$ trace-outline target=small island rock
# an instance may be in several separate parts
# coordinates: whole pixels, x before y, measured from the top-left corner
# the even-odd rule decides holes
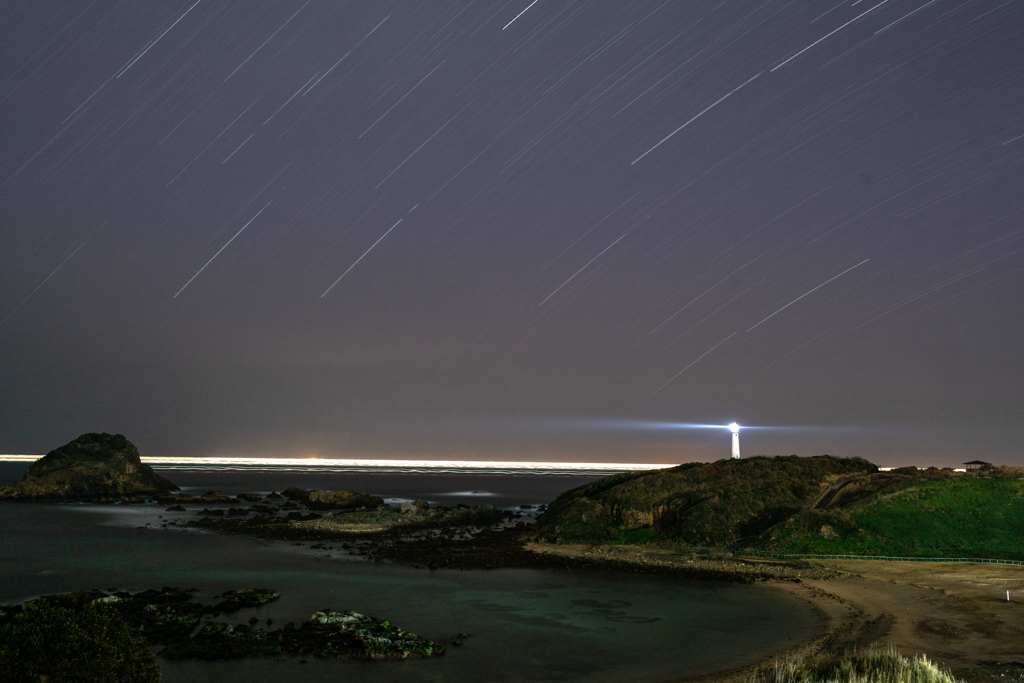
[[[32,464],[21,481],[0,486],[0,500],[66,500],[71,499],[165,494],[178,489],[176,485],[155,473],[149,466],[142,463],[138,450],[125,436],[103,433],[88,433],[67,444],[50,452]]]

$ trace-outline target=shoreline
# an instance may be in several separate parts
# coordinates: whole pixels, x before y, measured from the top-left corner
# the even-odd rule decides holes
[[[538,543],[533,537],[532,525],[519,522],[493,528],[399,528],[363,533],[335,529],[309,521],[294,523],[255,518],[242,519],[227,517],[209,517],[146,527],[152,530],[193,529],[299,544],[359,557],[369,562],[386,562],[427,569],[533,568],[648,574],[759,585],[805,602],[821,618],[822,632],[782,653],[735,669],[671,680],[704,683],[745,683],[754,672],[780,657],[840,655],[853,649],[892,645],[902,656],[924,655],[967,683],[1024,681],[1024,566],[991,564],[854,560],[785,560],[733,557],[726,553],[701,553],[642,546]]]
[[[992,565],[949,563],[922,572],[920,562],[845,561],[843,566],[821,563],[844,574],[829,580],[804,579],[801,583],[770,581],[764,584],[767,589],[783,592],[809,604],[823,619],[826,631],[785,654],[790,657],[837,655],[859,648],[893,646],[902,656],[922,655],[967,683],[1024,680],[1024,598],[1009,603],[997,600],[991,583],[1016,586],[1024,597],[1024,570],[1001,575],[990,571]],[[771,659],[752,666],[697,679],[703,683],[742,683],[760,667],[772,663]]]
[[[718,566],[724,580],[745,564],[753,582],[769,590],[785,593],[809,605],[822,620],[823,632],[779,656],[795,658],[822,655],[840,655],[858,649],[891,645],[903,656],[923,655],[967,683],[1024,680],[1024,566],[977,563],[930,563],[859,560],[816,560],[788,566],[754,559],[691,560],[695,565]],[[554,545],[537,543],[526,546],[534,552],[572,557],[616,557],[618,562],[633,563],[645,569],[679,562],[685,556],[637,546]],[[775,657],[750,665],[705,676],[677,679],[702,683],[744,683],[758,669],[775,661]],[[1006,602],[1007,589],[1012,599]]]

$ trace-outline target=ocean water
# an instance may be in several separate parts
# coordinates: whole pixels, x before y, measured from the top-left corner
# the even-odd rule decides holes
[[[384,618],[434,641],[448,643],[461,633],[471,634],[460,647],[449,645],[446,656],[426,660],[353,662],[285,657],[225,662],[160,662],[167,683],[257,681],[508,681],[669,681],[734,668],[783,651],[817,632],[821,624],[807,606],[766,588],[602,572],[518,570],[463,571],[417,569],[325,554],[303,546],[207,533],[139,527],[165,512],[148,508],[60,504],[0,504],[0,603],[17,602],[37,595],[95,588],[115,588],[133,591],[170,585],[197,587],[203,600],[228,589],[246,586],[274,587],[283,593],[278,601],[233,616],[239,621],[272,619],[275,626],[302,621],[318,609],[352,610]],[[392,500],[422,498],[443,504],[485,502],[508,508],[549,503],[559,492],[594,478],[526,475],[431,475],[175,471],[173,479],[186,490],[266,491],[292,487],[363,490]],[[21,475],[6,465],[0,469],[0,480],[12,480]]]

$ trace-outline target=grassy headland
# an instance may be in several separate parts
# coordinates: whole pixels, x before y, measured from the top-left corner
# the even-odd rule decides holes
[[[1024,468],[992,468],[963,474],[946,469],[903,468],[887,472],[860,458],[808,457],[788,456],[689,464],[650,473],[615,475],[567,492],[554,501],[538,523],[538,536],[547,541],[625,544],[656,544],[687,547],[744,548],[783,553],[804,553],[1024,559]]]
[[[1024,479],[995,470],[924,481],[889,493],[874,496],[856,505],[818,511],[804,511],[772,529],[758,545],[781,553],[806,553],[924,557],[955,557],[1024,559]]]

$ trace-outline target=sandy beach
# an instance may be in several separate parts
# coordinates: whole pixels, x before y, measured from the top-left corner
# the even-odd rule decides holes
[[[819,636],[794,648],[789,655],[837,654],[856,648],[893,645],[902,655],[925,655],[967,682],[1024,680],[1024,566],[971,563],[904,562],[832,560],[789,563],[756,560],[697,558],[643,547],[531,544],[530,550],[573,557],[606,558],[643,565],[685,565],[754,577],[769,590],[784,592],[810,604],[823,619],[824,629]],[[747,680],[758,666],[751,666],[702,679],[711,683],[736,683]]]
[[[890,643],[904,655],[925,654],[963,680],[1020,680],[1024,675],[1024,570],[1023,566],[965,563],[865,561],[824,561],[815,563],[843,574],[832,580],[803,579],[800,583],[772,582],[770,586],[808,600],[828,618],[829,630],[824,637],[808,646],[812,649],[833,651],[847,647]]]

